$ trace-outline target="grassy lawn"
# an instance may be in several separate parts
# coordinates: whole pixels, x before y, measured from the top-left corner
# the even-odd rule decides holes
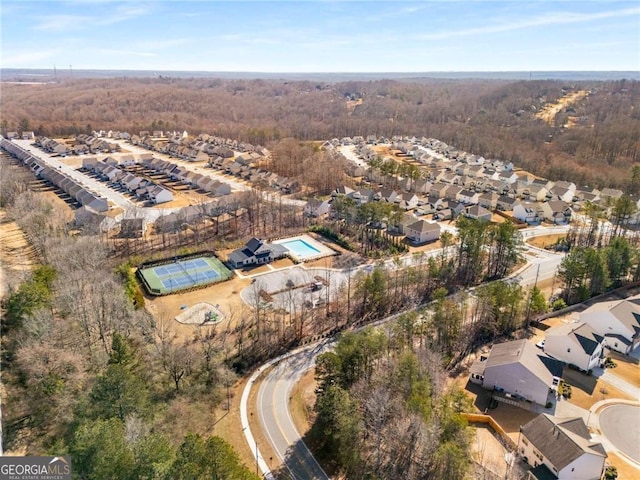
[[[636,387],[640,387],[640,364],[636,363],[635,359],[615,352],[610,351],[608,354],[614,361],[617,365],[615,368],[611,369],[611,373],[623,379]]]
[[[564,382],[572,386],[572,394],[569,400],[572,404],[576,405],[585,409],[589,409],[594,404],[599,401],[612,398],[617,398],[629,400],[635,400],[631,396],[594,376],[590,376],[574,370],[565,367],[563,374],[563,378]]]

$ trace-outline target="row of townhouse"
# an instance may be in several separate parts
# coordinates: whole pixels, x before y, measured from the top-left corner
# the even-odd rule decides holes
[[[193,188],[199,189],[211,194],[211,196],[216,197],[227,195],[231,193],[231,189],[230,185],[217,179],[211,177],[205,174],[197,173],[177,164],[153,157],[142,160],[142,165],[146,168],[168,176],[171,180],[178,181]]]
[[[286,177],[281,176],[275,173],[263,169],[256,166],[256,159],[248,154],[243,154],[234,159],[229,158],[225,159],[219,157],[211,160],[208,164],[209,167],[242,179],[255,185],[260,185],[281,191],[286,194],[293,193],[300,191],[302,187],[299,181]]]
[[[117,160],[110,158],[94,162],[92,161],[83,162],[83,168],[93,173],[104,181],[108,182],[117,188],[123,188],[140,200],[148,200],[155,204],[167,203],[173,200],[173,193],[169,190],[143,177],[136,176],[124,170]]]
[[[72,148],[73,153],[78,154],[90,153],[92,154],[104,152],[116,152],[120,151],[120,147],[118,143],[108,141],[103,138],[94,135],[80,134],[76,136],[76,143]]]
[[[151,136],[146,132],[140,132],[141,135],[131,135],[131,143],[156,151],[189,161],[207,161],[209,156],[227,158],[233,158],[237,152],[253,155],[257,158],[266,158],[270,156],[270,152],[266,148],[235,140],[210,135],[203,133],[196,138],[192,138],[185,135],[174,135],[167,138],[159,138],[155,135]]]
[[[109,210],[109,205],[107,200],[99,195],[94,193],[79,182],[63,173],[57,170],[51,168],[42,160],[32,155],[28,152],[15,144],[3,138],[0,142],[0,146],[11,155],[18,159],[33,172],[36,177],[44,179],[63,191],[81,205],[89,208],[97,212],[105,212]]]
[[[46,152],[52,154],[56,154],[61,156],[65,156],[69,153],[69,149],[66,145],[61,143],[56,140],[47,137],[41,136],[40,137],[36,137],[35,142],[36,146],[37,146]]]
[[[19,132],[14,131],[10,131],[6,133],[6,139],[11,140],[18,139],[27,140],[31,140],[35,139],[35,135],[33,131],[23,131],[19,133]]]

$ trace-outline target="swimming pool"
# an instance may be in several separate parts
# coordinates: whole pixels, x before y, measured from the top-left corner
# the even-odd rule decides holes
[[[300,239],[296,239],[280,243],[282,245],[295,255],[298,259],[303,260],[307,258],[314,257],[318,255],[320,251],[305,241]]]

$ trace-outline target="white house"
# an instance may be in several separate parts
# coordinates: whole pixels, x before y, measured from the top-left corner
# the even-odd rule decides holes
[[[330,203],[325,200],[314,199],[310,199],[307,203],[304,208],[304,215],[308,217],[312,217],[316,218],[325,215],[329,212],[330,208]]]
[[[467,204],[477,204],[479,199],[480,193],[466,189],[462,189],[457,195],[456,199],[461,202]]]
[[[596,367],[600,366],[605,344],[605,338],[594,331],[589,324],[582,322],[564,324],[547,330],[545,337],[544,351],[549,355],[568,364],[574,365],[586,372],[591,370]]]
[[[590,325],[594,331],[605,338],[606,346],[611,349],[622,353],[627,354],[640,344],[640,307],[637,296],[629,299],[596,303],[582,312],[579,320]]]
[[[286,255],[289,251],[284,246],[277,244],[269,244],[260,239],[254,237],[242,248],[235,250],[229,255],[228,260],[232,268],[238,268],[269,263]]]
[[[172,192],[166,189],[159,186],[156,186],[151,188],[148,192],[150,200],[156,204],[164,203],[169,202],[173,200],[173,196]]]
[[[438,240],[440,236],[440,232],[441,228],[439,224],[428,222],[424,220],[420,220],[405,226],[404,231],[408,240],[415,244],[420,244],[432,241]]]
[[[521,201],[516,203],[513,207],[513,214],[514,218],[529,224],[533,223],[537,223],[541,220],[538,214],[538,205],[534,203],[530,202],[525,202]]]
[[[517,340],[493,345],[488,357],[482,357],[471,366],[470,380],[486,389],[509,393],[510,395],[544,405],[546,404],[550,390],[555,388],[562,373],[562,363],[551,358],[539,350],[530,342],[526,340]]]
[[[519,455],[528,464],[533,467],[528,473],[528,479],[589,480],[598,480],[602,478],[607,453],[601,443],[592,441],[588,429],[582,418],[557,418],[547,414],[541,414],[520,428],[517,451]]]

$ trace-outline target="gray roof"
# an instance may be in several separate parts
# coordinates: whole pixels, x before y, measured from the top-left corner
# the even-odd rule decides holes
[[[601,335],[597,334],[589,324],[582,322],[570,323],[551,328],[546,332],[546,336],[569,336],[574,338],[576,342],[580,344],[586,354],[592,355],[598,346],[604,339]]]
[[[586,453],[606,457],[606,452],[600,443],[592,442],[587,427],[582,418],[557,418],[547,414],[542,414],[521,427],[521,433],[554,465],[557,470],[561,470]]]
[[[407,225],[406,228],[417,231],[420,233],[425,233],[433,231],[440,231],[441,227],[437,224],[428,222],[424,220],[419,220],[414,223]]]
[[[521,364],[537,377],[541,379],[545,384],[551,385],[554,376],[560,377],[562,372],[562,363],[549,357],[540,351],[530,342],[526,340],[516,340],[493,345],[488,358],[485,363],[485,369],[493,367],[517,363]]]
[[[638,299],[632,299],[633,301],[627,300],[600,302],[593,305],[584,311],[583,313],[597,312],[604,312],[608,311],[630,330],[634,332],[634,336],[640,335],[640,307]]]

